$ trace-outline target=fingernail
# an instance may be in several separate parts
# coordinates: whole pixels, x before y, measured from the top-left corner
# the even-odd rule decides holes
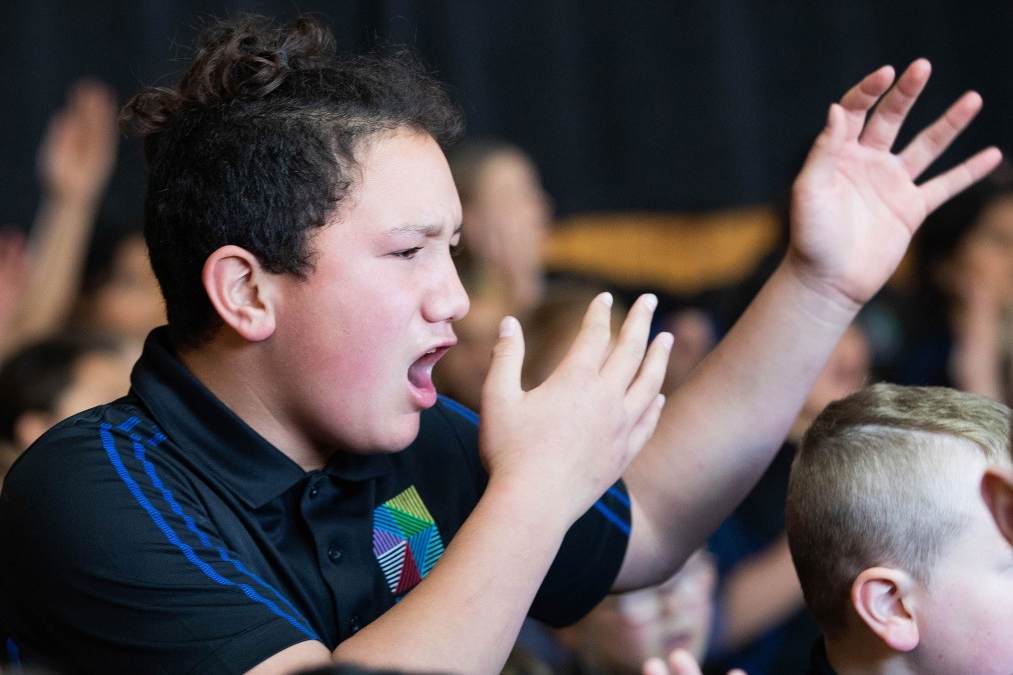
[[[658,304],[658,299],[656,295],[652,294],[646,294],[644,297],[644,304],[649,310],[653,311],[657,308]]]
[[[674,344],[674,335],[669,332],[662,332],[658,334],[656,339],[664,346],[670,350]]]
[[[516,330],[516,319],[511,316],[506,316],[501,322],[499,328],[499,337],[507,337],[514,334]]]
[[[601,299],[604,304],[609,307],[612,307],[614,301],[611,293],[606,292],[601,294]]]

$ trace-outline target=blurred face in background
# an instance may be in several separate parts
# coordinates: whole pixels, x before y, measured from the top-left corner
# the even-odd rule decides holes
[[[141,234],[137,233],[126,237],[118,243],[107,272],[95,287],[83,300],[83,307],[80,313],[83,321],[93,328],[136,341],[142,341],[151,329],[165,323],[164,304],[148,258],[146,245]]]
[[[995,293],[999,305],[1005,309],[1013,308],[1013,195],[1006,195],[996,199],[984,209],[973,228],[961,241],[954,256],[956,268],[952,273],[954,283],[966,283],[969,279],[985,286]]]
[[[130,375],[134,358],[134,353],[126,349],[115,350],[93,349],[82,353],[73,364],[65,387],[53,401],[51,410],[27,410],[15,421],[13,431],[15,448],[20,452],[25,449],[54,424],[74,414],[111,401],[126,394],[130,386]]]
[[[473,243],[484,253],[489,246],[496,246],[500,237],[512,239],[516,244],[511,250],[524,249],[540,253],[552,216],[552,204],[542,185],[537,170],[530,160],[518,152],[504,151],[495,154],[483,164],[476,181],[474,197],[465,208],[466,236],[474,236],[478,241]]]
[[[643,662],[650,657],[664,657],[675,648],[686,648],[699,660],[703,659],[708,643],[713,610],[716,567],[709,553],[702,549],[694,553],[678,573],[660,585],[625,593],[609,596],[575,627],[579,632],[578,648],[594,663],[617,673],[640,673]]]
[[[813,386],[800,414],[805,423],[802,432],[830,402],[843,398],[859,390],[867,383],[872,365],[872,354],[868,340],[860,330],[853,325],[848,328],[835,348]]]

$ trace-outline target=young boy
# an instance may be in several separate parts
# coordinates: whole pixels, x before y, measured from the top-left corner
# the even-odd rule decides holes
[[[125,118],[144,139],[149,168],[145,237],[167,309],[168,328],[154,330],[132,375],[132,395],[59,424],[26,452],[9,473],[0,501],[0,619],[10,660],[84,672],[291,672],[336,661],[416,671],[495,672],[502,667],[526,613],[557,624],[575,620],[608,591],[642,587],[667,579],[752,486],[777,449],[823,362],[857,311],[889,277],[925,214],[991,170],[1001,157],[991,148],[918,186],[913,182],[972,120],[982,100],[969,92],[895,156],[889,148],[929,76],[929,63],[917,60],[896,80],[887,66],[866,77],[835,104],[795,186],[793,247],[736,327],[664,407],[658,395],[671,336],[646,344],[654,298],[639,299],[611,349],[608,295],[591,302],[583,329],[562,364],[544,384],[525,393],[519,384],[524,345],[516,319],[505,318],[483,395],[481,428],[466,410],[436,397],[431,368],[455,340],[452,326],[469,308],[450,255],[461,233],[461,206],[442,150],[460,131],[460,120],[441,88],[403,58],[333,59],[334,41],[318,22],[301,18],[290,29],[247,17],[211,27],[179,87],[147,89],[128,105]]]
[[[809,429],[792,469],[787,512],[788,541],[807,602],[825,635],[814,649],[810,673],[847,675],[862,673],[1008,673],[1013,671],[1013,646],[1007,637],[1013,616],[1013,549],[997,528],[982,497],[982,477],[989,468],[1013,468],[1010,445],[1010,409],[990,399],[946,388],[878,384],[829,405]]]

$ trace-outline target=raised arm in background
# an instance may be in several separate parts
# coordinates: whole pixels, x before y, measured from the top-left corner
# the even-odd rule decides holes
[[[627,588],[660,581],[695,550],[752,488],[780,445],[824,362],[859,309],[881,288],[899,263],[919,225],[932,210],[991,171],[1002,158],[997,148],[986,149],[921,185],[915,182],[974,118],[983,103],[978,93],[968,92],[896,154],[891,149],[904,120],[930,77],[930,64],[923,58],[912,63],[894,84],[895,71],[887,65],[870,74],[830,107],[826,126],[816,140],[792,189],[791,243],[786,256],[729,334],[670,398],[653,437],[625,474],[633,501],[633,535],[616,588]]]
[[[67,317],[77,292],[84,260],[103,192],[115,163],[118,138],[115,95],[105,84],[84,79],[71,88],[66,106],[53,115],[39,148],[38,170],[42,193],[28,242],[28,275],[19,289],[20,295],[11,305],[11,319],[6,330],[0,334],[0,355],[8,353],[21,344],[56,330]]]

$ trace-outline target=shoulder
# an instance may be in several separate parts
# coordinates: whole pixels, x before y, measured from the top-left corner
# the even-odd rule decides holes
[[[6,477],[0,499],[0,529],[5,536],[30,538],[41,531],[61,540],[69,555],[77,547],[87,551],[101,534],[118,540],[127,530],[146,520],[144,499],[140,486],[150,483],[145,477],[157,471],[165,487],[149,486],[147,491],[179,488],[181,471],[172,455],[160,451],[165,437],[140,407],[122,399],[118,402],[88,410],[65,420],[48,431],[19,457]]]
[[[134,443],[146,430],[151,437],[156,433],[154,425],[142,409],[128,399],[121,399],[116,402],[86,410],[62,421],[44,433],[41,437],[19,456],[12,466],[5,484],[16,486],[24,484],[38,486],[43,478],[65,475],[81,476],[80,472],[99,467],[108,467],[110,450],[118,443]]]

